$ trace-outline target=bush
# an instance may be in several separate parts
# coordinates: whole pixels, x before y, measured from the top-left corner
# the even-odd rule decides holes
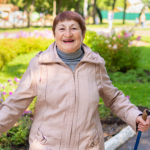
[[[3,66],[9,61],[13,58],[20,54],[28,53],[32,51],[42,50],[46,50],[48,47],[54,40],[50,39],[34,38],[28,37],[30,38],[26,38],[10,39],[1,39],[0,42],[1,47],[0,52],[0,68],[1,70]]]
[[[30,129],[32,122],[33,118],[31,117],[33,116],[31,111],[25,111],[16,123],[11,129],[4,133],[2,133],[2,137],[0,139],[0,145],[1,149],[3,146],[3,148],[9,146],[16,145],[14,146],[21,145],[26,145],[28,144],[28,140]]]
[[[130,46],[131,43],[133,39],[132,37],[133,33],[132,32],[128,32],[122,31],[121,33],[117,34],[114,32],[110,34],[104,33],[100,33],[102,34],[98,35],[94,32],[90,31],[87,31],[86,34],[84,41],[84,43],[88,45],[93,51],[97,52],[105,59],[106,65],[107,70],[111,72],[120,71],[125,72],[131,69],[133,69],[137,68],[139,56],[140,56],[140,51],[138,47],[136,47]]]
[[[132,83],[137,82],[143,83],[148,82],[150,82],[150,76],[142,69],[139,68],[135,70],[129,70],[125,73],[120,72],[110,73],[109,72],[110,79],[114,82],[119,82],[123,83],[132,82]]]

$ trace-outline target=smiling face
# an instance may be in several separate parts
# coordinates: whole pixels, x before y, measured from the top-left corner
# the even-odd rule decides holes
[[[72,53],[76,51],[80,48],[84,38],[84,35],[82,35],[82,31],[78,23],[79,22],[77,22],[73,20],[67,21],[69,20],[66,20],[62,22],[58,22],[58,24],[56,26],[55,31],[55,35],[54,35],[56,43],[58,47],[58,49],[64,52],[68,53]]]

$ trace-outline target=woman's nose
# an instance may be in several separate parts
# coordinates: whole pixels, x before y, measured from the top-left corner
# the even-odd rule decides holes
[[[70,30],[66,30],[65,32],[65,36],[68,37],[72,36],[72,34]]]

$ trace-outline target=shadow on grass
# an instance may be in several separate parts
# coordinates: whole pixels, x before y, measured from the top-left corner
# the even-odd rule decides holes
[[[5,67],[1,72],[7,76],[17,77],[21,77],[24,73],[28,66],[28,64],[21,64],[20,62],[20,64],[5,66]]]

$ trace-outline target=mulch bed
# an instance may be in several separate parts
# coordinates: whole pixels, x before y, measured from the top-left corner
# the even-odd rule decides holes
[[[110,139],[110,138],[114,136],[118,133],[124,128],[128,126],[126,123],[119,118],[118,117],[114,117],[112,113],[109,118],[102,120],[101,121],[104,134],[104,140],[106,141]],[[143,112],[145,109],[149,109],[150,108],[139,106],[137,106],[139,110]]]

